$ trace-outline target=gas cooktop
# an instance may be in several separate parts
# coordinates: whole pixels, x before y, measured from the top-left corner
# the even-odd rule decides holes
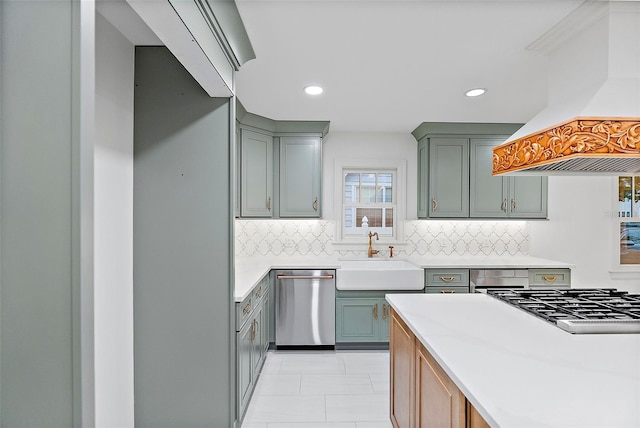
[[[568,332],[577,334],[584,333],[640,333],[640,295],[614,289],[515,289],[498,288],[486,290],[488,294],[517,307],[547,321]]]

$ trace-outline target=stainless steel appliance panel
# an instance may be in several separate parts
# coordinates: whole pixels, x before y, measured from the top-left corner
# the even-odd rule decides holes
[[[529,277],[527,269],[472,269],[469,271],[470,283],[470,292],[486,292],[486,288],[496,288],[500,287],[511,288],[529,288]]]
[[[276,299],[275,316],[276,320],[275,333],[276,346],[331,346],[335,344],[335,270],[288,270],[276,272]]]

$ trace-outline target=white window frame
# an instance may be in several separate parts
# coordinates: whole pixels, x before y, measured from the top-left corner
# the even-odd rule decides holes
[[[406,189],[407,185],[406,178],[407,160],[369,160],[337,159],[335,163],[334,188],[334,204],[336,215],[336,240],[335,244],[348,246],[354,249],[359,249],[368,243],[368,236],[349,235],[345,233],[344,220],[345,205],[344,200],[344,177],[347,172],[365,172],[380,173],[393,172],[395,181],[393,185],[394,199],[394,223],[392,235],[380,236],[376,244],[380,246],[387,244],[400,245],[404,244],[404,224],[406,220]],[[376,228],[370,228],[374,233]]]
[[[387,237],[395,235],[397,220],[397,211],[395,189],[397,182],[397,173],[395,169],[385,170],[374,170],[368,168],[362,170],[356,169],[348,170],[344,170],[342,175],[343,183],[342,189],[343,193],[342,201],[343,205],[341,218],[346,224],[345,213],[350,206],[355,211],[360,208],[382,209],[384,213],[386,209],[393,209],[393,224],[390,228],[369,226],[367,231],[377,232],[380,237],[386,236]],[[367,202],[360,200],[357,202],[347,202],[345,192],[347,185],[345,176],[349,174],[374,174],[377,176],[381,174],[387,174],[392,176],[392,202]],[[359,237],[363,233],[353,233],[344,223],[343,230],[344,236],[354,236]],[[373,191],[377,200],[377,190],[374,186]],[[386,217],[383,213],[382,220],[384,222]],[[358,189],[361,191],[363,187],[359,186]],[[354,222],[358,222],[357,221],[354,214]],[[391,232],[389,235],[389,229]]]
[[[620,264],[620,253],[621,247],[620,243],[621,223],[626,222],[640,222],[640,209],[636,210],[639,212],[633,213],[633,200],[632,203],[632,216],[620,216],[619,189],[619,178],[623,176],[632,176],[640,180],[640,175],[627,174],[614,177],[612,181],[614,189],[613,193],[614,197],[612,215],[613,219],[612,226],[612,252],[613,256],[612,265],[612,270],[609,275],[614,279],[629,279],[640,278],[640,264]]]

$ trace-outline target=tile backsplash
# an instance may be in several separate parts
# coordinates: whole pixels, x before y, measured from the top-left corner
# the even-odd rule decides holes
[[[395,245],[394,254],[401,256],[476,255],[527,255],[529,250],[529,229],[526,221],[481,221],[457,220],[453,221],[427,220],[409,220],[404,223],[405,245]],[[235,219],[235,255],[241,257],[258,255],[263,256],[362,256],[366,254],[366,239],[363,238],[362,248],[357,250],[339,245],[334,245],[336,230],[336,221],[329,220]],[[383,255],[387,255],[383,243],[377,247]]]

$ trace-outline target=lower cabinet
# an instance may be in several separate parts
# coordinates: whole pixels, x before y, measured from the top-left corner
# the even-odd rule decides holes
[[[389,339],[388,321],[389,307],[384,298],[336,298],[336,342],[387,342]]]
[[[237,403],[237,421],[242,420],[248,403],[263,365],[269,345],[269,280],[267,275],[243,302],[236,303],[236,317],[237,321],[236,336],[236,377],[238,398]]]
[[[453,382],[446,374],[421,343],[417,342],[416,347],[415,377],[416,427],[466,427],[465,415],[465,397]]]
[[[469,293],[469,269],[425,269],[425,293],[432,293],[449,294],[460,293]]]
[[[409,291],[403,290],[377,291],[345,291],[337,290],[336,299],[336,343],[379,343],[386,344],[389,340],[389,329],[390,307],[385,298],[385,294],[392,293],[420,293],[424,290]]]
[[[390,309],[390,361],[391,365],[390,406],[391,422],[395,428],[488,428],[489,426],[432,356],[395,312]]]

